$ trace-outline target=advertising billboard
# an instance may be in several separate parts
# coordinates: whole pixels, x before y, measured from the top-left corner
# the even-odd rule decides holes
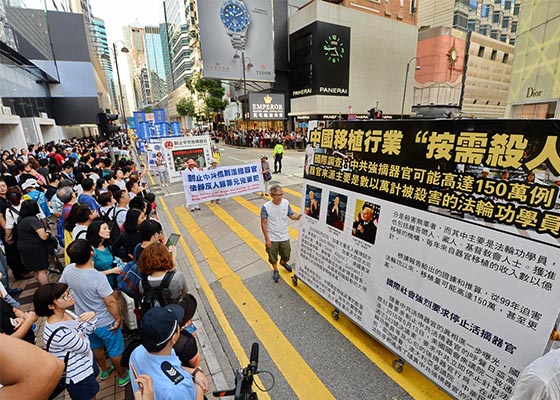
[[[418,121],[333,122],[311,130],[304,172],[302,207],[305,212],[300,222],[296,272],[298,277],[402,359],[417,369],[455,398],[469,400],[510,398],[521,371],[551,347],[550,335],[558,322],[560,306],[560,286],[556,281],[556,265],[560,244],[559,158],[557,143],[560,130],[553,120],[488,120]]]
[[[274,66],[273,17],[271,0],[206,0],[197,2],[203,70],[203,77],[230,80],[243,80],[243,53],[245,57],[245,80],[271,82],[275,81]]]
[[[292,97],[300,97],[313,95],[348,96],[349,92],[350,48],[351,31],[349,27],[318,21],[297,31],[290,35],[290,62],[292,74],[291,85]]]
[[[250,120],[285,120],[285,103],[283,94],[265,93],[249,93]]]

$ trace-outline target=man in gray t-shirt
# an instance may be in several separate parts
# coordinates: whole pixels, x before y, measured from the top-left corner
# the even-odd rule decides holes
[[[97,315],[98,320],[96,328],[89,338],[94,357],[101,370],[100,379],[104,380],[108,378],[112,371],[116,369],[118,376],[118,385],[123,388],[130,380],[127,370],[121,366],[121,357],[124,350],[124,342],[120,326],[122,320],[117,299],[105,276],[94,269],[93,257],[94,251],[89,242],[83,239],[77,239],[68,246],[67,253],[73,263],[65,268],[60,279],[60,283],[66,283],[72,291],[75,302],[75,310],[77,314],[93,310]],[[108,363],[105,357],[106,348],[111,363]]]

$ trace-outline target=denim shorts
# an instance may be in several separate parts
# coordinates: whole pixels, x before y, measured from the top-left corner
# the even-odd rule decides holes
[[[93,368],[94,372],[80,382],[74,383],[71,381],[66,385],[66,389],[70,395],[71,399],[90,399],[96,396],[100,388],[100,386],[96,379],[99,372],[99,369],[96,362],[93,360]]]
[[[109,330],[110,325],[105,327],[95,329],[93,333],[89,336],[91,348],[92,350],[96,350],[105,347],[110,358],[119,356],[123,353],[124,349],[124,341],[120,327],[114,331]]]

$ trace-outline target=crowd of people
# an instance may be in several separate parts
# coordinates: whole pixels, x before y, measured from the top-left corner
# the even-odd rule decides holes
[[[226,144],[243,147],[268,148],[273,148],[280,141],[286,149],[305,149],[306,137],[303,132],[287,131],[277,131],[272,129],[252,130],[240,130],[232,129],[226,132],[222,132],[221,136]]]
[[[136,398],[177,398],[165,396],[181,388],[181,399],[202,399],[209,383],[198,365],[199,355],[191,321],[197,305],[194,297],[188,293],[186,276],[178,270],[175,246],[166,246],[162,225],[158,221],[155,195],[147,190],[145,168],[134,161],[129,142],[109,149],[107,142],[84,138],[2,152],[0,163],[0,238],[4,251],[0,251],[0,347],[11,346],[0,350],[0,364],[16,366],[13,371],[0,377],[0,397],[20,390],[19,395],[30,393],[23,385],[28,375],[22,367],[34,361],[50,367],[48,371],[39,370],[33,377],[43,384],[31,398],[46,398],[65,389],[72,399],[94,399],[99,389],[99,382],[108,379],[115,371],[118,386],[125,387],[131,382]],[[10,288],[10,272],[14,280],[35,279],[40,284],[33,296],[33,311],[22,312],[18,299],[21,289]],[[128,270],[134,272],[140,277],[130,297],[120,286]],[[52,358],[46,358],[44,350],[32,346],[40,333]],[[125,330],[123,322],[132,320],[138,332]],[[23,351],[21,368],[17,367],[14,350]],[[46,319],[41,333],[36,327],[39,316]],[[172,366],[176,371],[172,374],[163,367]],[[64,250],[65,263],[58,260]],[[124,346],[127,334],[133,339]]]

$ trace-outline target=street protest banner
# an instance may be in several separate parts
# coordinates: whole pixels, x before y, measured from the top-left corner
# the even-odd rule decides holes
[[[206,201],[222,199],[256,192],[264,190],[260,162],[240,165],[223,167],[219,167],[209,170],[184,170],[182,173],[187,205],[194,204]]]
[[[300,222],[296,273],[301,279],[371,335],[454,397],[460,399],[508,399],[521,371],[550,347],[549,337],[557,322],[560,306],[560,288],[556,280],[560,239],[559,189],[560,161],[557,142],[560,130],[553,121],[466,120],[412,121],[337,122],[314,129],[309,134],[312,152],[306,155],[302,209],[305,215]]]
[[[160,139],[150,138],[148,140],[148,145],[145,147],[147,158],[148,169],[153,172],[156,172],[157,170],[156,160],[158,152],[162,152],[162,156],[164,151],[162,151],[163,147]]]
[[[210,164],[210,160],[212,156],[211,147],[211,140],[207,134],[202,136],[170,137],[161,139],[163,150],[163,154],[167,163],[170,175],[171,181],[179,181],[181,178],[181,172],[187,168],[187,163],[190,158],[197,163],[197,168],[205,168]]]

